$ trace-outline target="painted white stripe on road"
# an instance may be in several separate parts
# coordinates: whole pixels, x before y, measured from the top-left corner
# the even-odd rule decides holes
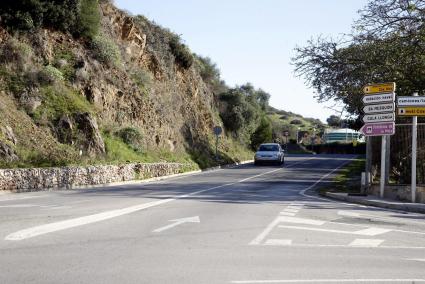
[[[295,206],[291,205],[287,207],[287,209],[296,210],[301,210],[302,208],[302,206]]]
[[[375,283],[381,282],[386,283],[391,282],[391,283],[395,282],[402,283],[425,283],[425,279],[314,279],[316,280],[308,279],[295,279],[293,280],[242,280],[232,281],[229,283],[242,284],[256,284],[279,283],[357,283],[361,282],[362,283],[366,282]]]
[[[280,215],[289,216],[294,216],[297,214],[293,213],[285,212],[280,212]]]
[[[355,239],[354,241],[349,244],[349,246],[362,247],[378,247],[382,242],[383,244],[384,240],[374,239]]]
[[[359,217],[362,216],[358,213],[349,211],[338,211],[337,214],[341,216],[352,217]]]
[[[425,259],[407,259],[405,260],[416,261],[421,262],[425,262]]]
[[[288,246],[292,244],[292,240],[286,239],[268,239],[267,241],[266,239],[265,245],[278,246]]]
[[[303,224],[320,226],[326,223],[326,221],[310,219],[294,217],[287,217],[283,216],[279,218],[281,222],[292,223]]]
[[[13,241],[17,241],[26,239],[45,234],[76,227],[102,221],[132,213],[149,208],[157,206],[174,201],[178,199],[181,199],[209,191],[237,184],[261,176],[285,169],[286,168],[280,168],[253,176],[231,183],[225,184],[202,190],[161,200],[133,206],[121,209],[113,210],[91,215],[81,217],[57,222],[34,227],[26,229],[10,234],[4,238],[6,240]],[[291,166],[310,160],[310,159],[291,164]]]
[[[370,228],[358,231],[355,233],[358,234],[368,236],[374,236],[387,233],[393,230],[389,229],[381,228],[376,228],[372,227]]]
[[[298,209],[284,209],[285,212],[296,213],[300,210]]]
[[[344,231],[340,230],[326,229],[309,227],[293,226],[280,225],[277,227],[281,228],[290,229],[301,230],[314,231],[331,233],[342,234],[358,235],[367,236],[375,236],[370,234],[370,231],[366,230],[354,231]],[[383,230],[380,234],[386,233],[393,230],[386,230],[384,233]]]

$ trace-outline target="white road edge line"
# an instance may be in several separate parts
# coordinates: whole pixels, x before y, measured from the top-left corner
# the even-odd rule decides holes
[[[285,168],[280,168],[250,177],[234,182],[221,185],[186,194],[180,195],[174,197],[156,201],[133,206],[121,209],[113,210],[91,215],[70,219],[33,227],[15,232],[6,236],[3,240],[12,241],[18,241],[34,237],[41,235],[63,230],[89,224],[98,222],[129,214],[149,208],[157,206],[177,200],[185,198],[205,192],[237,184],[254,178],[285,169]],[[307,159],[292,164],[286,168],[302,163],[311,160]]]
[[[392,282],[421,283],[425,283],[425,279],[314,279],[316,280],[308,279],[295,279],[293,280],[246,280],[232,281],[229,283],[242,284],[255,284],[278,283],[351,283],[368,282],[372,283],[383,282],[385,283]]]

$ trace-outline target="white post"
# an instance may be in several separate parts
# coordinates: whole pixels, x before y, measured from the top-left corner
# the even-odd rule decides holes
[[[382,198],[384,197],[385,181],[385,171],[386,153],[386,138],[387,137],[383,136],[381,138],[382,143],[381,146],[381,165],[380,184],[380,197]]]
[[[412,120],[412,159],[411,180],[411,199],[414,204],[416,201],[416,178],[417,158],[417,116],[414,116]],[[418,96],[418,93],[414,93],[413,96]]]

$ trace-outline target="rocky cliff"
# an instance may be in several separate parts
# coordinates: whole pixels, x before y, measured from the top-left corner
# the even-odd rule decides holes
[[[0,27],[0,167],[31,166],[44,166],[103,163],[134,161],[195,161],[202,166],[209,165],[201,159],[212,159],[213,125],[222,125],[212,89],[201,77],[199,66],[188,50],[175,34],[152,23],[142,16],[132,17],[108,3],[102,3],[100,7],[101,13],[101,32],[92,41],[76,38],[69,34],[50,29],[42,28],[30,33],[13,33]],[[230,138],[224,138],[221,149],[223,161],[244,159],[249,153]]]

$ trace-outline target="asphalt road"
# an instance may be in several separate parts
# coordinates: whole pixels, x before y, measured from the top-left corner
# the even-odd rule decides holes
[[[331,201],[317,197],[312,189],[331,184],[332,177],[352,156],[318,156],[287,157],[285,166],[260,166],[247,165],[144,184],[136,184],[80,191],[63,191],[0,195],[0,283],[246,283],[425,283],[425,215],[391,211]]]

